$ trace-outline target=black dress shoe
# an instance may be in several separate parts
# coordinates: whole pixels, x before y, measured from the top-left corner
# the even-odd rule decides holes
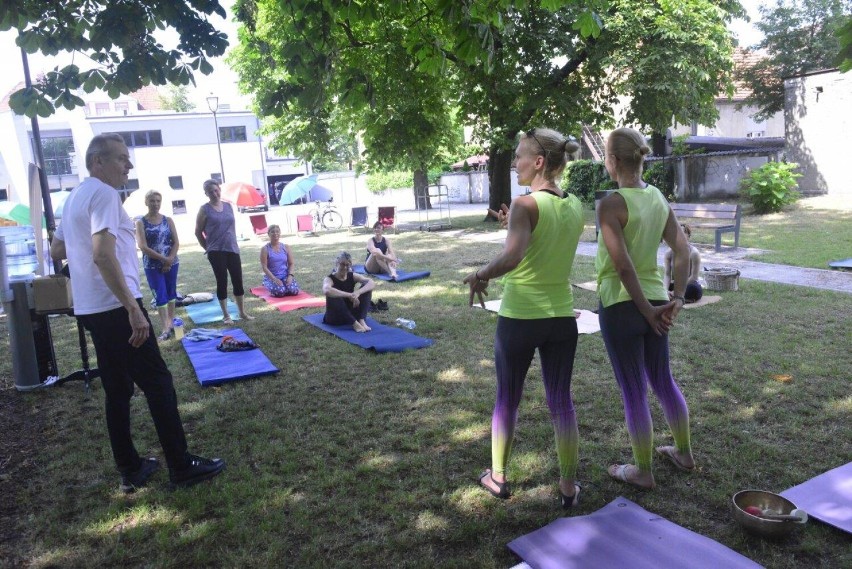
[[[141,465],[136,471],[122,475],[120,488],[123,493],[133,493],[138,489],[144,487],[153,474],[159,469],[159,461],[154,457],[142,459]]]
[[[189,455],[189,463],[187,467],[170,473],[170,481],[173,488],[180,487],[187,487],[212,478],[218,475],[225,469],[226,463],[222,460],[218,458],[209,459],[193,455]]]

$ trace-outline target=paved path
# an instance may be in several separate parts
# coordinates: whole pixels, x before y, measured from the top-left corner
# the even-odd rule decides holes
[[[725,247],[721,253],[716,253],[712,246],[705,248],[700,246],[703,265],[707,267],[720,268],[734,268],[739,270],[742,278],[823,289],[852,294],[852,271],[814,269],[758,262],[744,257],[760,254],[762,250],[743,248],[735,249]],[[505,230],[486,233],[472,233],[461,230],[451,230],[441,233],[455,235],[461,238],[482,241],[503,243],[505,237]],[[483,204],[451,204],[451,213],[456,212],[460,215],[469,215],[476,212],[485,213],[487,206]],[[418,220],[416,210],[399,210],[400,221],[407,228],[416,229]],[[586,256],[595,256],[597,251],[597,242],[581,242],[576,253]],[[658,262],[662,265],[665,247],[661,247],[658,256]]]

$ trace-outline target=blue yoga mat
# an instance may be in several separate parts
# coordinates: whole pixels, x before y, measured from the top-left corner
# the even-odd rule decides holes
[[[189,316],[197,325],[215,322],[221,322],[223,319],[221,308],[219,303],[216,299],[208,302],[188,305],[185,308]],[[228,311],[234,321],[239,320],[239,313],[236,304],[231,299],[227,299],[227,305]]]
[[[852,258],[834,261],[828,263],[829,266],[835,268],[841,268],[852,269]]]
[[[194,341],[184,338],[181,342],[195,370],[198,380],[202,387],[277,373],[279,371],[259,348],[251,350],[230,352],[222,352],[216,349],[222,338],[199,341]],[[240,329],[223,330],[223,335],[229,335],[240,341],[250,340],[248,336]]]
[[[406,271],[398,269],[397,273],[398,275],[394,282],[398,282],[423,278],[429,277],[431,273],[430,271]],[[353,272],[374,277],[380,280],[387,281],[393,281],[388,274],[380,274],[368,273],[364,265],[353,265]]]
[[[379,323],[368,317],[365,322],[373,329],[369,332],[359,333],[354,331],[349,325],[332,326],[322,322],[324,314],[320,313],[302,317],[306,322],[351,343],[368,350],[373,350],[378,353],[399,352],[409,349],[417,349],[427,347],[433,344],[433,340],[417,336],[402,329],[392,326],[387,326]]]

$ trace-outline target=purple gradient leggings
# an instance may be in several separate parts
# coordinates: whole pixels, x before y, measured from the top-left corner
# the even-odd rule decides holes
[[[659,400],[666,420],[672,432],[676,448],[685,454],[691,451],[690,444],[689,411],[685,400],[670,371],[669,358],[668,335],[657,336],[632,301],[624,301],[605,308],[599,305],[599,320],[603,338],[617,382],[622,392],[626,424],[630,439],[636,466],[642,470],[650,471],[653,452],[653,425],[647,397],[647,386],[649,383]],[[650,301],[654,305],[662,305],[665,301]]]
[[[562,317],[526,320],[510,318],[499,316],[495,338],[495,359],[497,379],[496,401],[492,417],[492,472],[504,475],[511,454],[513,437],[517,421],[517,413],[522,395],[524,382],[536,349],[539,349],[546,400],[554,427],[558,461],[562,478],[573,479],[577,469],[579,437],[576,418],[570,388],[578,334],[575,317]]]

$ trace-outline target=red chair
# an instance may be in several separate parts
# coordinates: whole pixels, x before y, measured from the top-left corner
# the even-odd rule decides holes
[[[265,235],[268,231],[268,223],[266,219],[265,214],[261,214],[257,215],[251,215],[249,216],[251,224],[256,235]]]
[[[395,233],[399,232],[397,230],[395,215],[396,206],[380,206],[378,209],[378,219],[382,224],[385,229],[392,228]]]
[[[314,230],[313,225],[313,215],[299,215],[296,217],[297,223],[297,232],[301,233],[304,232],[313,233]]]

